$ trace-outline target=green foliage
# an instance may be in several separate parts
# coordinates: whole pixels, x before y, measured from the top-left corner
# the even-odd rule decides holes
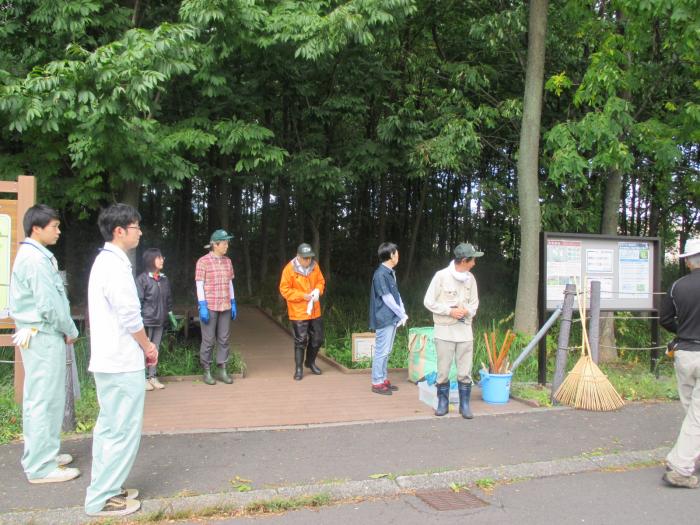
[[[22,420],[21,407],[14,402],[14,384],[10,381],[0,381],[0,445],[10,442],[19,438],[22,432]]]
[[[628,363],[620,364],[602,364],[601,368],[620,395],[625,399],[630,401],[647,400],[675,400],[679,399],[675,377],[666,375],[657,378],[648,371],[648,365],[637,365]]]

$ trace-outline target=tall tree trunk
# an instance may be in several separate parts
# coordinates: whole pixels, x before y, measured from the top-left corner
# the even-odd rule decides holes
[[[331,204],[325,208],[325,220],[323,220],[323,241],[320,257],[321,267],[327,283],[330,283],[332,277],[331,258],[333,237],[332,236],[334,220],[334,210]]]
[[[284,176],[280,176],[278,181],[279,207],[280,205],[278,227],[278,269],[280,272],[289,259],[287,252],[288,214],[289,216],[289,193]]]
[[[381,244],[381,242],[386,242],[387,238],[386,229],[387,216],[386,195],[386,176],[383,172],[379,177],[378,216],[378,227],[377,238]]]
[[[240,232],[242,240],[243,262],[245,273],[245,280],[246,290],[249,296],[253,296],[252,277],[252,269],[250,249],[250,242],[252,218],[251,215],[252,207],[250,194],[252,190],[241,199],[239,205],[242,209],[237,224],[240,224]]]
[[[623,189],[622,182],[622,174],[617,170],[611,170],[608,175],[605,185],[602,219],[601,220],[601,234],[608,235],[616,235],[618,231],[620,202]],[[599,362],[613,362],[619,359],[615,345],[616,338],[615,335],[615,320],[606,316],[600,321]]]
[[[230,176],[224,176],[221,181],[219,194],[216,198],[217,203],[217,210],[220,222],[218,227],[227,231],[230,232],[231,223],[230,218],[230,205],[233,188],[232,180]],[[240,193],[241,189],[238,184],[236,186],[236,191]],[[240,230],[238,233],[241,234]]]
[[[268,248],[269,240],[269,225],[270,203],[270,181],[266,179],[263,185],[261,216],[261,226],[260,237],[261,251],[260,255],[259,284],[267,277],[268,269],[269,247]]]
[[[521,226],[520,262],[514,325],[516,331],[533,335],[537,329],[538,319],[539,239],[541,217],[539,203],[538,174],[538,164],[545,54],[545,39],[546,33],[548,0],[531,0],[530,5],[528,31],[528,46],[524,101],[518,161],[518,192]]]
[[[125,181],[124,186],[121,193],[121,202],[132,206],[138,210],[140,206],[141,189],[141,185],[139,181]]]
[[[404,272],[403,282],[408,283],[410,280],[415,253],[417,240],[426,199],[429,182],[429,177],[425,176],[421,184],[420,197],[417,209],[409,246],[409,250],[405,273]]]

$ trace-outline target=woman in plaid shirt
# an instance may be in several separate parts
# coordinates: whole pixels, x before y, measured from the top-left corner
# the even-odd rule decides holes
[[[215,377],[226,384],[231,384],[233,380],[226,371],[226,365],[229,359],[230,320],[235,320],[237,312],[233,286],[234,271],[231,261],[226,255],[232,236],[220,228],[211,235],[209,244],[204,247],[211,251],[196,262],[195,276],[202,340],[200,348],[200,361],[204,370],[203,382],[213,386],[216,382],[210,370],[214,345],[218,343],[216,358],[218,369]]]

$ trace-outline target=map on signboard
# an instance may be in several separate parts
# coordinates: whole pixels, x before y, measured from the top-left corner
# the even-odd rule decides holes
[[[12,221],[10,216],[6,214],[0,214],[0,320],[9,317],[9,289],[11,269],[11,233]]]
[[[648,297],[651,292],[650,287],[650,274],[651,270],[650,251],[649,243],[643,242],[620,242],[618,254],[619,273],[618,282],[618,292],[620,298],[641,298]]]
[[[560,299],[563,295],[565,286],[570,283],[581,282],[582,245],[580,240],[569,240],[547,239],[546,295],[548,299],[555,298]]]

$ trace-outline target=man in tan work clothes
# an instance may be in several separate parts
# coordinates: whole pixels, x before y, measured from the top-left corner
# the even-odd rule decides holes
[[[424,306],[433,313],[434,327],[434,338],[437,356],[437,384],[438,406],[435,412],[435,416],[444,416],[449,411],[449,372],[453,361],[456,360],[458,382],[460,401],[460,413],[466,420],[473,417],[469,407],[472,383],[471,375],[473,355],[473,344],[472,319],[476,314],[479,303],[476,281],[470,270],[476,265],[476,258],[483,256],[483,252],[479,252],[470,243],[461,243],[454,250],[454,258],[448,266],[435,274],[424,297]]]

